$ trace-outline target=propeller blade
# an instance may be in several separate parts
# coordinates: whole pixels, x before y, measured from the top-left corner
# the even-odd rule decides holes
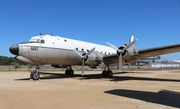
[[[112,44],[108,42],[106,42],[107,45],[112,48],[118,51],[120,50],[115,46]]]
[[[137,42],[137,39],[134,40],[125,47],[124,46],[123,50],[127,50],[129,48]]]
[[[82,77],[84,74],[84,59],[89,55],[95,50],[95,47],[93,48],[88,52],[84,55],[83,55],[75,49],[74,50],[74,51],[77,55],[81,57],[82,61]]]
[[[92,53],[95,49],[95,47],[90,50],[90,51],[85,54],[85,58],[86,57]]]
[[[120,53],[119,58],[119,70],[121,73],[122,69],[122,53]]]
[[[81,57],[82,57],[82,54],[75,49],[74,48],[74,52]]]
[[[84,76],[84,57],[82,60],[82,76]]]

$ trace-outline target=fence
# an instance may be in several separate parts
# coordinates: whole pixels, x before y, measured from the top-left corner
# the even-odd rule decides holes
[[[31,68],[27,65],[22,65],[18,68],[13,67],[15,66],[9,65],[0,65],[0,71],[31,71],[36,69],[35,65],[34,67],[33,65]],[[55,71],[59,70],[60,71],[65,69],[59,69],[49,66],[42,66],[41,65],[40,70],[46,70]]]
[[[167,70],[178,69],[179,71],[180,67],[180,66],[167,67],[166,65],[166,67],[162,67],[162,64],[161,67],[155,67],[153,66],[158,66],[158,64],[154,65],[155,64],[151,65],[153,64],[149,64],[147,65],[142,66],[134,65],[130,65],[132,66],[125,65],[123,66],[123,70]],[[13,67],[15,66],[9,65],[0,65],[0,71],[31,71],[36,69],[35,65],[34,67],[33,65],[31,68],[27,65],[22,65],[18,68]],[[67,69],[65,68],[55,68],[49,65],[43,65],[45,66],[41,66],[40,69],[42,71],[64,71]],[[82,70],[82,67],[80,66],[72,66],[73,70]],[[100,68],[94,69],[92,69],[87,66],[86,65],[85,70],[104,70]],[[113,70],[118,70],[118,67],[114,66],[115,67],[109,67]]]

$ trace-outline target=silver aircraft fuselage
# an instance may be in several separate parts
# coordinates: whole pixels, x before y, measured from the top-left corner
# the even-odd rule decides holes
[[[16,58],[22,61],[33,64],[37,64],[41,65],[45,64],[58,65],[80,65],[83,63],[82,62],[79,56],[75,53],[74,54],[74,49],[75,49],[82,53],[82,54],[87,52],[94,47],[95,47],[95,51],[88,57],[89,60],[84,64],[87,65],[92,66],[96,66],[100,63],[99,62],[94,60],[97,60],[102,61],[102,59],[103,55],[107,55],[112,54],[117,52],[111,48],[107,46],[91,43],[77,40],[66,38],[61,37],[57,36],[43,35],[45,36],[36,36],[31,38],[29,42],[22,43],[16,44],[18,45],[11,46],[10,51],[12,54],[16,55]]]

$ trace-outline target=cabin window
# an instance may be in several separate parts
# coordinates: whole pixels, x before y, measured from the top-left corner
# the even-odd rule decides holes
[[[88,52],[89,52],[88,48],[87,51]]]
[[[68,40],[64,39],[65,42],[68,42],[66,41]]]
[[[78,48],[75,49],[78,51]]]
[[[84,49],[81,50],[84,51]]]

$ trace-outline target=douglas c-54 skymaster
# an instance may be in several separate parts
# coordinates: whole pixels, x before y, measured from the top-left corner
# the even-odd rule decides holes
[[[102,76],[105,77],[110,77],[110,79],[113,75],[113,72],[111,71],[109,66],[115,66],[119,65],[119,69],[121,72],[122,68],[122,64],[128,64],[133,62],[139,60],[147,59],[149,57],[176,52],[180,52],[180,44],[171,45],[139,50],[135,47],[135,42],[136,44],[137,40],[134,36],[131,36],[130,39],[129,44],[125,44],[119,47],[115,47],[115,46],[107,42],[107,46],[91,43],[72,39],[56,36],[45,35],[41,36],[42,35],[38,36],[35,36],[31,38],[29,42],[21,43],[11,46],[9,50],[12,54],[16,55],[15,58],[21,61],[32,64],[37,66],[35,70],[36,71],[31,72],[30,77],[31,79],[35,80],[39,79],[40,76],[39,71],[39,66],[46,64],[49,64],[56,68],[68,68],[65,72],[66,75],[73,75],[74,71],[72,70],[71,66],[76,65],[82,65],[82,76],[84,73],[84,66],[88,66],[92,68],[96,68],[98,66],[104,69],[102,72]]]

